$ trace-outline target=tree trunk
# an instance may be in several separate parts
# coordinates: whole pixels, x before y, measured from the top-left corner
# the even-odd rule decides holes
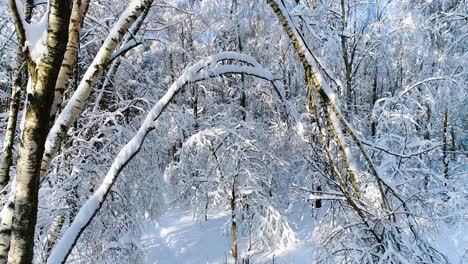
[[[2,158],[0,172],[0,190],[3,190],[8,183],[10,179],[10,168],[12,164],[13,160],[13,148],[15,135],[16,131],[17,119],[20,106],[21,90],[22,85],[23,87],[24,66],[22,56],[19,50],[18,54],[16,69],[15,73],[14,82],[12,86],[11,96],[11,100],[9,112],[7,128],[4,141],[3,148]]]
[[[0,233],[0,264],[6,264],[8,259],[8,254],[10,247],[12,224],[14,209],[14,180],[13,182],[10,194],[6,203],[5,203],[1,212]]]
[[[42,262],[45,264],[50,254],[51,250],[55,244],[57,240],[58,235],[60,232],[64,223],[65,217],[62,215],[58,215],[54,220],[52,224],[48,230],[47,231],[47,235],[45,239],[44,252],[43,250],[42,257]]]
[[[378,174],[373,163],[353,129],[350,126],[343,117],[336,105],[336,103],[332,98],[336,98],[332,90],[323,82],[324,78],[319,70],[319,66],[316,62],[313,55],[302,37],[297,31],[297,29],[291,26],[293,24],[284,4],[278,2],[278,0],[267,0],[267,2],[271,7],[278,18],[290,39],[292,44],[304,67],[309,84],[316,90],[318,98],[324,101],[326,106],[330,108],[342,126],[344,131],[350,135],[352,139],[359,149],[360,152],[366,161],[370,171],[377,181],[378,188],[384,205],[391,212],[390,204],[384,193],[382,188],[384,186],[394,194],[397,199],[404,203],[403,199],[399,196],[393,188],[384,182]],[[348,199],[348,201],[353,208],[354,201]],[[333,122],[329,122],[331,126],[336,126]],[[325,111],[328,109],[323,109],[321,110]]]
[[[28,104],[25,110],[25,124],[20,145],[15,190],[14,205],[15,203],[12,231],[11,246],[8,259],[8,263],[31,263],[33,259],[34,235],[36,222],[41,159],[44,151],[44,145],[48,130],[50,110],[53,100],[55,85],[66,47],[68,35],[68,27],[71,10],[71,2],[55,0],[49,2],[47,37],[47,54],[37,66],[31,59],[28,64],[32,80],[32,88],[27,95]],[[16,29],[19,34],[25,33],[20,18],[15,17]],[[16,3],[10,2],[13,12],[17,17]],[[23,35],[20,43],[24,46],[26,40]]]
[[[247,108],[247,99],[245,91],[245,75],[241,73],[241,80],[240,85],[238,82],[237,85],[241,92],[240,99],[241,117],[243,121],[246,121],[247,111],[246,106]],[[233,0],[235,1],[233,2],[235,10],[236,28],[237,48],[240,53],[244,52],[243,51],[242,39],[240,33],[240,27],[239,16],[241,16],[239,9],[237,0]],[[232,11],[231,14],[232,16]]]
[[[452,155],[451,160],[454,161],[456,160],[456,146],[455,144],[456,138],[455,134],[454,129],[455,128],[451,127],[451,149]]]
[[[345,115],[348,119],[352,111],[352,81],[351,77],[352,71],[352,67],[351,62],[349,57],[347,37],[345,35],[345,31],[347,26],[346,15],[345,5],[344,0],[341,0],[340,4],[341,10],[341,14],[342,32],[340,36],[342,52],[342,56],[344,63],[345,69],[345,77],[346,89],[345,93],[346,97],[346,110]]]
[[[378,77],[377,72],[378,74],[378,70],[377,66],[375,66],[374,73],[373,87],[372,92],[372,96],[370,108],[371,124],[371,136],[374,137],[376,136],[377,130],[377,122],[376,118],[373,114],[373,111],[375,103],[376,102],[378,97],[377,94],[378,81]]]
[[[83,21],[87,11],[90,0],[73,0],[73,9],[71,15],[70,26],[69,24],[68,41],[66,50],[64,57],[59,73],[55,89],[55,93],[50,115],[50,125],[51,127],[55,119],[56,114],[63,100],[63,96],[69,80],[77,59],[79,47],[80,39],[80,34]]]
[[[237,263],[238,256],[237,239],[237,226],[235,216],[235,205],[236,201],[235,190],[235,178],[232,187],[230,203],[231,213],[231,225],[232,245],[232,250],[231,248],[233,258],[234,258],[235,263]]]
[[[447,153],[448,145],[447,131],[448,123],[448,111],[446,110],[444,114],[443,125],[443,147],[442,152],[444,168],[444,176],[447,181],[449,178],[449,161]],[[447,183],[444,184],[447,186]]]

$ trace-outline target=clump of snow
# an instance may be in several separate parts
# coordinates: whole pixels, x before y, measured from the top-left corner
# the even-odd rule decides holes
[[[29,50],[30,58],[38,65],[48,53],[47,42],[47,37],[48,19],[49,11],[46,11],[42,17],[37,23],[31,24],[26,22],[24,14],[21,10],[25,10],[21,1],[15,0],[16,4],[21,19],[23,27],[25,31],[25,48]]]
[[[38,65],[48,53],[47,43],[47,39],[48,33],[47,35],[48,21],[48,12],[46,12],[38,23],[30,24],[24,23],[24,25],[26,36],[26,42],[25,44],[29,51],[31,59]]]

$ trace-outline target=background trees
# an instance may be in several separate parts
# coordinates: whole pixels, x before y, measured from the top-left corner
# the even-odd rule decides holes
[[[176,207],[191,208],[198,220],[205,221],[214,213],[227,212],[226,222],[233,242],[249,238],[247,244],[239,244],[235,256],[238,262],[253,260],[257,254],[297,243],[295,211],[306,206],[313,219],[317,250],[316,261],[376,262],[419,257],[437,263],[446,260],[432,244],[439,228],[462,221],[466,208],[464,176],[466,172],[466,64],[466,2],[458,0],[418,1],[375,0],[297,1],[196,0],[173,1],[76,1],[70,9],[71,15],[67,45],[47,78],[53,82],[54,100],[48,117],[33,123],[48,131],[47,144],[37,139],[46,152],[42,160],[37,223],[34,234],[35,262],[45,262],[63,234],[83,232],[79,240],[72,234],[67,247],[77,242],[69,258],[79,262],[140,262],[143,253],[138,243],[141,223]],[[23,67],[17,49],[27,44],[15,30],[9,7],[0,2],[0,72],[1,126],[6,138],[3,158],[7,161],[10,150],[13,163],[0,171],[20,180],[22,162],[17,157],[28,130],[28,106],[11,91],[20,90],[25,95],[27,78],[21,71],[28,68],[34,80],[32,67]],[[14,2],[33,5],[31,20],[33,25],[51,13],[52,7],[38,1]],[[8,230],[7,199],[13,192],[13,181],[4,176],[2,230]],[[25,125],[21,130],[8,108],[20,99],[19,117]],[[78,212],[84,204],[102,207],[96,215]],[[252,58],[226,52],[214,62],[205,58],[225,51],[249,54]],[[152,112],[142,127],[143,119],[155,104],[159,112]],[[114,158],[132,156],[130,163]],[[171,88],[175,97],[163,97]],[[1,231],[0,241],[9,241]],[[99,198],[94,203],[87,201],[89,197]],[[55,252],[64,248],[61,241]],[[16,188],[25,184],[16,180]],[[21,17],[26,9],[18,8]]]

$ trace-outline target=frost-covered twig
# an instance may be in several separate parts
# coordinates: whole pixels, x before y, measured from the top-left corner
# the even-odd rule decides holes
[[[370,142],[360,139],[363,144],[375,149],[382,151],[390,155],[391,155],[404,159],[408,159],[412,157],[421,155],[425,153],[433,150],[442,146],[441,144],[438,144],[430,147],[426,149],[411,153],[407,154],[403,153],[398,153],[385,148],[374,144]]]

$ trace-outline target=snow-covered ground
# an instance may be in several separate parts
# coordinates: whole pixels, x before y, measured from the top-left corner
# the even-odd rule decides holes
[[[147,222],[144,226],[142,235],[140,239],[140,243],[145,253],[145,264],[185,264],[232,263],[230,256],[231,239],[229,227],[225,224],[229,222],[228,214],[211,215],[207,221],[194,220],[191,210],[171,209],[157,221]],[[290,263],[299,264],[314,263],[314,257],[313,218],[300,212],[291,218],[296,219],[295,230],[300,241],[296,246],[284,249],[278,249],[256,255],[250,259],[250,263]],[[468,235],[466,231],[468,227],[467,222],[461,222],[456,225],[447,226],[439,232],[434,241],[436,248],[445,254],[453,264],[461,264],[468,263]],[[239,245],[239,252],[245,249],[246,241],[240,240]]]
[[[468,263],[468,221],[460,222],[454,224],[449,224],[444,226],[439,230],[438,234],[435,239],[434,243],[437,249],[443,253],[448,257],[450,262],[454,264],[464,264]]]
[[[140,242],[145,252],[145,263],[152,264],[187,263],[199,264],[204,263],[231,263],[230,254],[231,240],[230,231],[226,224],[229,220],[229,214],[219,215],[213,215],[206,221],[194,220],[192,212],[178,209],[172,209],[157,221],[145,224],[144,231]],[[250,263],[272,263],[274,258],[274,263],[309,263],[313,256],[313,246],[309,243],[303,242],[293,247],[275,250],[258,254],[251,258]],[[309,233],[298,230],[298,238],[304,241],[308,241]],[[239,240],[239,251],[245,250],[246,241]],[[304,224],[302,227],[309,226]]]
[[[141,240],[142,245],[147,253],[145,260],[146,263],[222,263],[224,258],[229,255],[229,238],[223,233],[223,227],[226,217],[224,216],[219,216],[211,219],[207,222],[194,222],[190,211],[173,210],[160,218],[160,222],[155,222],[154,225],[148,224],[146,226],[145,234],[142,235]]]

